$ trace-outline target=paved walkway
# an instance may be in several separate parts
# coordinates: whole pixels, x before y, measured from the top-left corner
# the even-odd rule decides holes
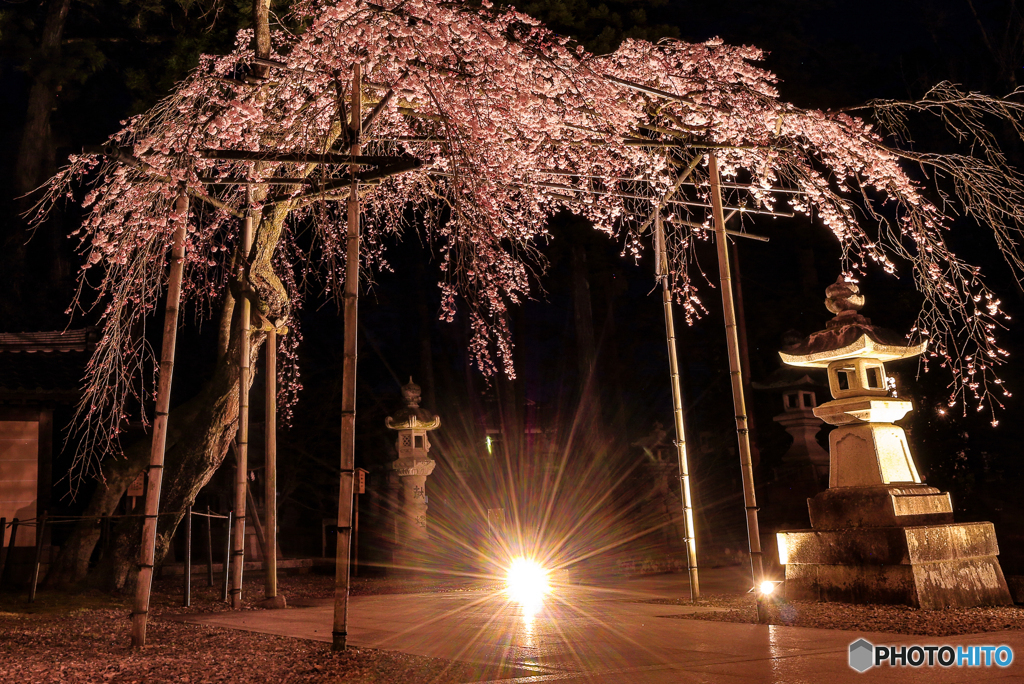
[[[688,590],[685,575],[671,575],[624,582],[608,587],[558,587],[533,617],[501,595],[481,591],[353,597],[350,603],[349,642],[354,646],[380,648],[479,664],[481,682],[510,671],[531,674],[501,681],[511,684],[602,682],[609,684],[716,683],[783,682],[787,684],[859,682],[925,682],[932,684],[987,681],[1024,683],[1024,633],[1013,631],[934,639],[790,627],[750,625],[669,618],[690,611],[692,607],[638,603],[647,598],[685,596]],[[1016,661],[1008,668],[876,667],[861,675],[847,666],[849,644],[862,637],[875,644],[1010,645]],[[281,611],[252,611],[196,616],[191,620],[212,625],[330,642],[333,608],[327,604]],[[704,591],[718,592],[743,582],[736,569],[704,573]]]

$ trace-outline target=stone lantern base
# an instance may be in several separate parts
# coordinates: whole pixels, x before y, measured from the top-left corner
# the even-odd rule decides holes
[[[993,525],[987,522],[954,524],[948,494],[922,484],[893,485],[832,488],[808,500],[812,530],[778,532],[780,562],[786,566],[786,598],[863,603],[903,604],[925,609],[1013,604],[997,558],[999,552]]]

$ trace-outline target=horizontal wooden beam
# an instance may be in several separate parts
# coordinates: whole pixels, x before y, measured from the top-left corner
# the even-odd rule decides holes
[[[685,103],[694,104],[694,101],[690,98],[679,95],[624,79],[608,75],[603,75],[604,79],[621,86],[647,94]]]
[[[291,153],[236,150],[224,150],[206,149],[199,152],[201,156],[207,159],[234,161],[249,161],[269,163],[304,163],[337,165],[378,166],[391,164],[406,158],[399,156],[371,155],[353,155],[329,152],[325,153]]]
[[[123,148],[113,145],[107,145],[99,148],[87,147],[82,150],[87,153],[105,156],[109,159],[128,165],[148,175],[155,180],[169,184],[173,182],[171,178],[161,173],[153,166],[135,157],[128,148]],[[243,214],[224,202],[196,190],[187,189],[186,193],[190,196],[204,202],[237,218],[244,218]]]
[[[200,177],[199,182],[208,185],[303,185],[310,184],[314,182],[306,178],[298,177],[274,177],[251,179],[235,177],[218,178],[208,177]]]
[[[688,149],[710,149],[743,150],[769,149],[769,146],[747,145],[737,145],[725,143],[691,142],[678,142],[650,140],[642,138],[626,138],[622,140],[622,144],[632,147],[675,148]]]

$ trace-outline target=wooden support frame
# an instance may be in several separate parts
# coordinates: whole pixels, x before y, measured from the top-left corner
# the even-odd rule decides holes
[[[760,540],[747,414],[744,393],[741,354],[733,295],[732,282],[724,213],[722,205],[719,170],[715,153],[710,153],[711,191],[722,300],[727,341],[734,410],[747,525],[752,582],[756,597],[758,621],[762,623],[768,621],[760,592],[760,587],[765,578]]]
[[[348,199],[346,270],[344,296],[344,346],[342,392],[341,443],[337,531],[334,616],[332,634],[332,650],[343,650],[347,647],[348,602],[350,575],[350,555],[354,482],[358,304],[360,232],[360,206],[357,180],[353,179]],[[350,154],[359,155],[361,147],[361,64],[353,65],[350,113]]]
[[[276,400],[277,388],[277,331],[271,327],[267,332],[265,359],[266,370],[265,381],[265,476],[264,481],[265,523],[264,567],[265,575],[265,599],[273,599],[277,597],[277,501],[276,422],[277,404]]]
[[[236,468],[234,484],[234,526],[230,589],[231,609],[240,610],[243,604],[242,590],[244,559],[247,494],[250,362],[251,306],[249,298],[243,295],[239,302],[239,365],[238,382],[239,400],[238,423],[236,438]],[[242,288],[248,288],[249,257],[252,246],[255,215],[251,209],[246,214],[241,242],[241,252]],[[247,203],[251,205],[251,189],[246,188]]]
[[[149,610],[155,555],[157,528],[166,442],[170,395],[173,376],[174,359],[185,251],[185,239],[189,208],[188,196],[182,192],[175,202],[175,213],[178,217],[172,241],[167,299],[166,303],[157,398],[148,472],[143,531],[135,600],[133,609],[131,643],[133,648],[140,649],[145,646],[147,619]]]

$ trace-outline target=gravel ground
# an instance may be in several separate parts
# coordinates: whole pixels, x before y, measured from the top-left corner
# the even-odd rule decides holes
[[[770,605],[770,623],[780,625],[914,635],[941,636],[960,635],[1005,630],[1024,630],[1024,608],[1017,606],[1013,607],[950,609],[934,611],[920,610],[904,606],[775,600]],[[695,605],[730,609],[722,612],[700,612],[692,614],[670,616],[681,619],[693,619],[745,623],[756,623],[756,610],[753,595],[706,595]],[[648,602],[653,604],[691,605],[689,597],[675,599],[656,599]]]
[[[531,674],[520,670],[486,670],[476,665],[373,649],[350,649],[340,653],[331,652],[328,644],[185,623],[172,619],[181,614],[227,610],[220,600],[219,587],[208,589],[204,578],[193,584],[192,607],[181,608],[181,578],[155,582],[145,651],[137,654],[128,648],[130,598],[117,599],[97,592],[83,592],[72,595],[42,591],[34,604],[28,604],[24,593],[0,595],[0,682],[22,684],[95,682],[129,684],[232,682],[290,683],[351,682],[417,684],[446,684]],[[480,583],[467,580],[435,580],[355,579],[352,594],[406,593],[424,591],[455,591],[481,587]],[[304,575],[280,578],[280,593],[297,602],[331,597],[333,577]],[[246,595],[254,599],[262,596],[262,577],[252,575],[245,585]]]

